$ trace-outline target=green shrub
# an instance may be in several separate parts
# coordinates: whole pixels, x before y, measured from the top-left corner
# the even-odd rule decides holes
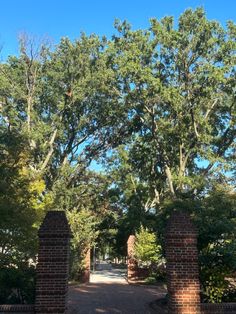
[[[140,231],[136,233],[136,239],[134,249],[134,255],[137,260],[139,264],[139,266],[149,266],[157,264],[161,261],[161,246],[157,244],[157,241],[155,233],[151,232],[147,229],[146,229],[142,226],[141,225]]]
[[[26,267],[21,269],[12,267],[2,268],[0,271],[0,304],[30,304],[34,303],[35,297],[35,267]]]
[[[216,267],[212,268],[206,268],[202,270],[201,275],[203,301],[213,303],[221,303],[229,288],[229,283],[225,278],[228,273],[229,272],[225,269],[221,267]]]
[[[230,285],[223,297],[222,300],[222,302],[235,302],[236,300],[236,286],[234,285],[235,286]]]
[[[158,267],[157,268],[155,272],[155,277],[157,281],[165,281],[166,279],[166,269],[164,265],[164,264]]]

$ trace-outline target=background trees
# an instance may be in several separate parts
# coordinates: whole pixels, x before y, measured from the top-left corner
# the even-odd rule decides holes
[[[74,236],[73,249],[75,260],[83,251],[83,247],[93,242],[98,233],[93,230],[102,220],[109,208],[107,204],[106,187],[106,178],[89,170],[88,167],[96,154],[104,145],[97,141],[103,126],[101,115],[103,114],[96,99],[105,95],[106,87],[101,79],[100,89],[96,87],[98,83],[98,73],[102,73],[103,59],[99,57],[105,44],[95,36],[87,37],[83,35],[76,43],[72,43],[67,39],[62,39],[55,51],[51,52],[45,43],[35,50],[32,40],[24,37],[20,43],[20,57],[10,57],[7,62],[0,65],[1,132],[0,136],[1,142],[1,192],[0,196],[1,222],[1,261],[7,269],[11,267],[20,269],[19,264],[25,262],[26,266],[34,259],[37,251],[36,239],[37,229],[46,210],[65,210],[71,223]],[[14,282],[13,288],[20,288],[21,283]],[[106,81],[107,77],[103,74],[102,78]]]

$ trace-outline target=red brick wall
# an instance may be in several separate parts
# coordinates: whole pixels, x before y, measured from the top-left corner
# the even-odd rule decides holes
[[[167,266],[167,285],[169,297],[169,305],[168,303],[169,314],[200,314],[200,294],[199,273],[198,262],[197,239],[197,231],[192,223],[188,214],[181,212],[174,212],[171,216],[167,225],[165,249],[166,250]]]
[[[10,313],[27,314],[34,314],[34,305],[23,305],[17,304],[15,305],[0,305],[0,314],[4,313]]]
[[[69,269],[69,245],[71,234],[65,214],[63,211],[51,211],[53,212],[48,212],[39,231],[39,248],[37,269],[36,292],[36,302],[35,307],[36,313],[65,313],[67,308],[68,275]]]
[[[130,275],[130,280],[137,281],[146,279],[149,275],[150,274],[150,270],[147,268],[141,268],[137,266],[132,269],[131,268]]]
[[[212,304],[207,304],[203,303],[202,305],[201,303],[201,314],[225,314],[229,313],[234,314],[236,313],[236,303],[230,303]]]

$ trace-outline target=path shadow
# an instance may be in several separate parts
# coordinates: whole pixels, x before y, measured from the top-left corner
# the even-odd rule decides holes
[[[166,291],[162,287],[158,287],[127,285],[129,284],[106,282],[108,283],[92,283],[70,287],[69,292],[69,314],[75,314],[80,313],[84,314],[101,313],[106,313],[143,314],[154,313],[149,304],[160,297],[164,297]]]

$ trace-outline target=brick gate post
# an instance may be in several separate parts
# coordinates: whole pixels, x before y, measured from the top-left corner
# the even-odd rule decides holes
[[[45,313],[66,313],[67,307],[68,278],[69,268],[69,250],[71,234],[69,226],[66,217],[65,212],[61,211],[51,211],[47,213],[38,233],[39,237],[39,248],[37,269],[35,311],[40,314]]]
[[[135,279],[136,275],[137,266],[137,262],[134,257],[133,255],[134,255],[135,235],[130,235],[127,242],[127,273],[128,281],[133,280]]]
[[[85,283],[89,283],[90,281],[90,273],[91,263],[91,259],[90,254],[91,256],[91,252],[90,248],[88,248],[85,255],[84,262],[84,269],[82,275],[82,282]]]
[[[198,261],[197,238],[197,231],[190,219],[189,214],[181,212],[174,212],[170,218],[167,226],[165,247],[167,262],[167,285],[169,297],[168,310],[168,314],[200,314],[200,291],[199,274]]]

